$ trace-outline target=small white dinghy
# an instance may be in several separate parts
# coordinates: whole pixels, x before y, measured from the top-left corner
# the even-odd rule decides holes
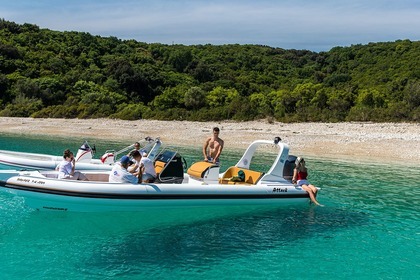
[[[0,164],[28,169],[55,169],[58,164],[63,160],[63,156],[59,156],[44,154],[20,152],[16,151],[0,150]],[[85,141],[78,150],[75,158],[77,170],[111,170],[116,158],[123,153],[135,148],[133,144],[118,151],[113,150],[109,150],[105,152],[101,159],[93,159],[94,153],[96,152],[96,148],[89,145],[87,141]],[[154,140],[149,137],[147,137],[145,141],[140,141],[145,147],[149,147],[160,140]]]
[[[289,147],[278,139],[274,141],[260,140],[254,142],[250,145],[236,165],[230,167],[221,174],[219,166],[206,162],[198,162],[194,164],[184,174],[185,160],[177,151],[163,150],[154,157],[155,168],[158,174],[157,180],[153,183],[132,184],[128,183],[108,183],[109,171],[85,171],[84,173],[90,181],[77,181],[58,179],[58,171],[22,171],[0,170],[0,190],[23,197],[28,206],[40,210],[73,211],[139,211],[152,208],[190,207],[210,205],[250,205],[281,204],[295,202],[309,203],[309,197],[306,191],[291,183],[291,173],[294,167],[294,156],[289,157]],[[278,153],[268,172],[264,173],[249,169],[255,152],[260,145],[277,146]]]

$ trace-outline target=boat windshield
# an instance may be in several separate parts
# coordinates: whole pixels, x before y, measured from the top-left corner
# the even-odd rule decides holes
[[[277,146],[270,144],[261,144],[263,145],[259,145],[254,154],[252,158],[250,166],[250,170],[252,170],[260,172],[267,173],[270,168],[275,160],[276,160],[278,154],[278,150],[279,150]]]

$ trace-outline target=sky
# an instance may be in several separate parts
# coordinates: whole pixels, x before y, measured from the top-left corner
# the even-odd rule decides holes
[[[350,1],[338,0],[207,0],[112,0],[0,0],[0,18],[21,24],[26,23],[35,24],[40,27],[60,31],[78,31],[106,37],[113,36],[122,39],[133,39],[140,42],[153,43],[194,45],[201,44],[221,45],[226,44],[254,44],[289,49],[309,50],[317,52],[328,51],[335,46],[348,46],[373,42],[384,42],[408,39],[412,41],[420,41],[420,0],[354,0]]]

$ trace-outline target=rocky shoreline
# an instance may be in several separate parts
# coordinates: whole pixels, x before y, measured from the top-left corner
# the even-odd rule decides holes
[[[130,139],[137,140],[145,136],[160,137],[164,143],[186,146],[201,146],[205,138],[211,135],[212,128],[217,125],[221,130],[220,136],[225,142],[225,149],[246,148],[250,142],[259,139],[272,139],[276,136],[280,136],[285,143],[289,144],[292,154],[313,157],[323,157],[356,161],[369,161],[379,162],[408,161],[412,164],[420,164],[420,123],[360,123],[356,122],[346,123],[288,123],[270,122],[264,120],[245,122],[224,121],[220,122],[161,121],[153,120],[144,120],[128,121],[109,119],[95,119],[91,120],[73,119],[18,118],[0,117],[0,132],[5,133],[27,135],[35,135],[68,136],[70,131],[75,136],[90,139],[125,140]]]

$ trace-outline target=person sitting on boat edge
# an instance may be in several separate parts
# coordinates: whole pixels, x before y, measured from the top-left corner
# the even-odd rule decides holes
[[[224,142],[220,137],[219,139],[220,130],[218,127],[214,127],[213,130],[213,136],[207,138],[203,146],[203,151],[204,161],[212,162],[215,164],[219,165],[220,163],[220,156],[223,149],[224,143]]]
[[[63,153],[63,161],[60,162],[56,168],[59,172],[58,179],[79,180],[88,181],[87,177],[82,173],[78,171],[75,171],[75,161],[74,154],[68,149],[66,149]]]
[[[307,169],[305,165],[305,161],[302,157],[298,157],[295,161],[295,166],[293,174],[292,183],[302,187],[309,195],[312,202],[317,205],[322,206],[316,199],[317,192],[317,188],[313,185],[308,182],[307,178],[308,174]]]
[[[120,161],[116,163],[115,164],[110,173],[109,178],[109,182],[130,183],[134,184],[138,184],[141,180],[141,173],[137,176],[134,175],[127,170],[128,167],[130,163],[130,159],[128,156],[125,156],[121,157]]]

